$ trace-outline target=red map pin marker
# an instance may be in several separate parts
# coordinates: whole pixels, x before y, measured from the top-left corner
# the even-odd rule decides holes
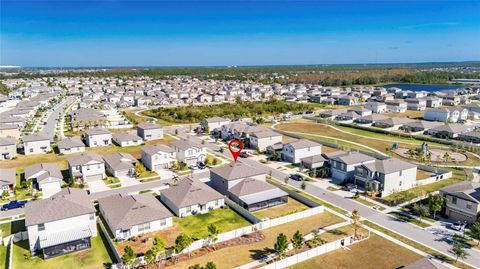
[[[239,155],[243,149],[243,144],[240,140],[236,139],[232,140],[231,140],[228,145],[229,150],[231,153],[235,161],[236,161]],[[234,144],[237,144],[239,149],[238,151],[234,151],[232,148],[233,143]]]

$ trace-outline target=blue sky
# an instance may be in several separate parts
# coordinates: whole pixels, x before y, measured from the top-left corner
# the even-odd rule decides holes
[[[0,0],[0,65],[41,66],[183,66],[240,65],[319,64],[370,63],[452,61],[480,60],[480,1],[407,1],[286,1],[153,1],[80,0],[48,1]]]

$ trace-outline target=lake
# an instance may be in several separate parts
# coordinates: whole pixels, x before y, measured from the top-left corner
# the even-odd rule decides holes
[[[463,86],[449,85],[440,85],[420,84],[388,84],[381,86],[386,88],[395,87],[399,88],[403,90],[420,91],[425,91],[432,92],[448,90],[463,89],[465,88]]]

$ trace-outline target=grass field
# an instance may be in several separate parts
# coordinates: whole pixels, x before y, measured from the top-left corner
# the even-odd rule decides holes
[[[402,117],[418,119],[423,119],[424,113],[424,111],[420,111],[408,110],[406,112],[402,113],[383,113],[382,115],[389,117]]]
[[[358,269],[385,268],[398,268],[412,263],[420,259],[421,256],[409,250],[372,233],[369,239],[350,246],[348,251],[342,249],[336,250],[295,265],[288,268],[295,269],[349,269],[353,268]]]
[[[265,209],[257,211],[253,213],[256,216],[261,219],[265,218],[269,218],[271,219],[276,218],[287,215],[302,211],[308,209],[309,207],[298,201],[290,197],[288,197],[288,203],[284,204],[270,208]]]
[[[0,268],[7,268],[7,257],[6,259],[7,253],[7,247],[2,245],[0,245]]]
[[[14,221],[7,223],[0,224],[0,228],[2,231],[1,236],[4,237],[8,236],[9,235],[17,233],[21,231],[25,231],[26,230],[25,225],[25,220],[18,220]]]
[[[272,251],[274,244],[279,233],[284,233],[290,239],[298,229],[302,234],[306,234],[315,229],[328,226],[337,223],[341,222],[344,220],[326,211],[325,212],[314,216],[291,222],[268,229],[262,231],[266,238],[263,241],[255,243],[230,247],[217,250],[206,255],[196,258],[194,257],[184,262],[179,263],[171,268],[180,269],[186,269],[195,264],[205,264],[209,261],[214,261],[219,269],[233,268],[250,262]]]
[[[419,169],[417,169],[416,181],[417,180],[422,180],[430,177],[434,175],[433,173],[423,170]]]
[[[92,245],[91,249],[73,253],[45,260],[41,258],[37,257],[26,259],[25,255],[29,256],[29,248],[27,239],[18,243],[14,244],[13,251],[13,269],[23,269],[27,268],[44,269],[60,268],[63,269],[96,269],[105,268],[112,263],[111,253],[109,251],[106,240],[100,228],[98,228],[98,235],[91,240]]]

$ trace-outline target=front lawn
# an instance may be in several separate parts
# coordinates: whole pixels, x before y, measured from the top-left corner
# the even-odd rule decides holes
[[[315,269],[319,268],[326,269],[348,269],[352,268],[359,269],[382,268],[401,268],[401,267],[412,263],[422,258],[421,256],[412,251],[398,245],[390,241],[372,233],[369,239],[366,240],[353,245],[348,246],[349,250],[339,249],[316,257],[288,268],[295,269]]]
[[[272,219],[288,215],[308,209],[309,207],[298,201],[290,197],[288,197],[288,203],[269,208],[257,211],[253,213],[256,216],[261,219],[268,218]]]
[[[99,227],[98,230],[98,235],[91,240],[92,244],[91,249],[73,253],[45,260],[39,257],[25,258],[30,256],[28,241],[26,240],[15,243],[13,249],[13,268],[16,269],[30,268],[41,269],[51,269],[55,268],[66,269],[79,269],[77,268],[87,269],[105,268],[112,263],[112,257],[105,238]]]

